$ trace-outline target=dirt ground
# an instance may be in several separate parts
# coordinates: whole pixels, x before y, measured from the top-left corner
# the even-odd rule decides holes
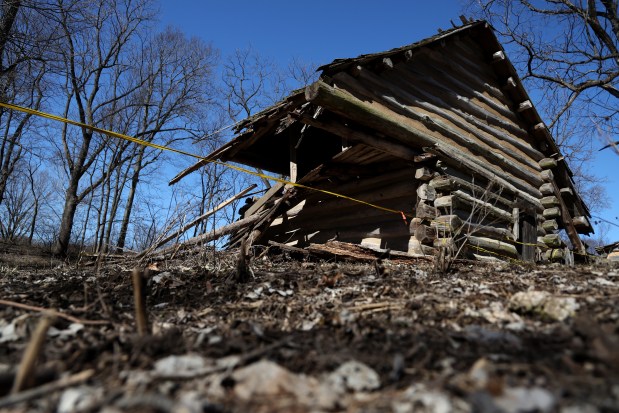
[[[253,278],[246,284],[235,283],[235,254],[207,252],[155,263],[149,277],[147,305],[152,335],[140,337],[136,334],[131,276],[135,261],[111,258],[97,270],[87,259],[66,263],[32,249],[14,249],[3,245],[0,260],[0,411],[21,412],[323,412],[619,412],[619,269],[607,263],[585,265],[528,267],[512,264],[461,263],[447,274],[437,274],[431,261],[405,262],[386,259],[381,262],[350,263],[336,259],[321,261],[291,259],[285,254],[265,255],[252,261]],[[35,328],[44,315],[41,308],[59,311],[48,331],[29,390],[10,394],[17,369]]]

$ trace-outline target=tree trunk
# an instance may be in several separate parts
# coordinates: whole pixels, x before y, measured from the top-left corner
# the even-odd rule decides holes
[[[53,249],[53,253],[58,256],[65,257],[67,256],[74,219],[78,204],[77,190],[78,190],[78,179],[71,179],[71,180],[65,194],[65,200],[62,217],[59,230],[58,239]]]
[[[117,252],[120,253],[124,250],[128,228],[136,192],[142,167],[142,161],[145,149],[142,145],[139,150],[137,159],[134,168],[134,172],[131,179],[131,184],[122,221],[117,243]]]

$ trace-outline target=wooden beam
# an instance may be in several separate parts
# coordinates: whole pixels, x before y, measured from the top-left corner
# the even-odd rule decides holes
[[[422,224],[415,229],[414,237],[422,243],[430,242],[436,238],[437,238],[437,233],[436,229],[431,226]]]
[[[451,236],[451,234],[457,234],[463,226],[463,222],[459,216],[455,215],[444,215],[436,218],[432,221],[430,225],[435,228],[439,236]]]
[[[553,158],[545,158],[539,161],[539,163],[540,167],[545,170],[546,169],[552,169],[557,167],[557,160]]]
[[[524,112],[524,111],[533,109],[533,105],[530,100],[526,100],[526,101],[520,103],[518,106],[517,110],[519,113]]]
[[[433,171],[426,167],[420,167],[422,168],[418,168],[415,172],[415,179],[422,181],[428,181],[432,178],[434,174]]]
[[[545,196],[553,195],[554,193],[554,187],[552,183],[548,182],[540,186],[540,192]]]
[[[306,98],[315,103],[366,126],[373,128],[397,139],[417,145],[429,145],[429,152],[434,152],[452,159],[456,165],[460,164],[489,180],[495,180],[500,184],[517,192],[534,205],[539,204],[540,193],[537,189],[542,183],[533,187],[530,183],[514,179],[512,175],[496,168],[489,169],[489,165],[464,154],[460,150],[445,142],[441,141],[409,124],[410,120],[406,118],[360,100],[347,93],[331,87],[322,81],[318,81],[306,89]],[[508,179],[515,183],[508,183]],[[521,189],[516,189],[516,185]]]
[[[380,138],[376,136],[366,133],[348,126],[341,122],[328,122],[316,119],[308,115],[301,115],[298,120],[305,124],[323,130],[339,137],[353,141],[362,143],[399,158],[407,160],[414,160],[420,153],[420,152],[391,139]]]
[[[494,53],[493,52],[492,59],[494,63],[501,62],[505,61],[506,57],[504,52],[502,51],[498,51]]]
[[[571,200],[573,201],[575,197],[574,191],[570,188],[569,187],[565,187],[560,189],[560,193],[561,197],[567,200]]]
[[[514,221],[512,214],[482,200],[476,198],[460,190],[456,190],[450,195],[437,198],[434,202],[434,207],[443,209],[450,208],[457,209],[458,205],[463,202],[472,207],[476,213],[475,215],[483,216],[489,214],[508,222],[513,223]]]
[[[551,208],[545,209],[543,212],[543,217],[546,219],[555,219],[561,217],[561,212],[559,207],[553,207]]]
[[[457,189],[464,189],[467,193],[486,198],[493,203],[498,203],[508,208],[512,208],[516,197],[508,189],[504,188],[497,184],[483,186],[483,180],[476,176],[477,182],[473,177],[446,165],[439,165],[440,169],[448,176],[435,178],[428,183],[436,188],[440,192],[444,192]],[[443,178],[448,181],[441,180],[435,181],[437,179]]]
[[[388,70],[393,69],[394,65],[391,59],[387,57],[386,57],[381,60],[380,67],[383,70]]]
[[[589,231],[591,230],[591,225],[588,218],[584,216],[577,216],[572,219],[572,223],[576,229],[576,230]]]
[[[284,184],[279,182],[274,185],[257,201],[245,212],[244,217],[248,217],[252,215],[262,208],[266,203],[270,200],[283,188]]]
[[[419,98],[425,93],[417,87],[410,89],[403,87],[402,77],[397,73],[380,76],[367,70],[360,69],[360,77],[371,85],[373,90],[388,90],[393,98],[382,96],[390,105],[395,105],[396,109],[413,118],[417,117],[423,122],[425,118],[418,115],[415,105],[437,115],[430,119],[435,123],[431,127],[440,129],[444,135],[448,136],[456,142],[462,143],[479,151],[486,145],[507,155],[516,161],[536,170],[539,168],[536,162],[531,162],[522,150],[526,145],[510,136],[505,140],[522,153],[515,151],[498,140],[492,135],[472,127],[470,121],[472,117],[470,113],[460,114],[454,106],[451,110],[444,109],[451,106],[446,104],[436,104],[441,98],[435,95],[429,98]],[[344,75],[336,75],[335,80],[357,90],[362,90],[359,85],[351,84],[350,80]],[[495,110],[504,112],[502,116],[514,115],[508,107],[497,106]],[[481,142],[476,142],[463,136],[454,126],[464,131]],[[471,104],[458,99],[458,106],[471,106]],[[484,119],[497,116],[485,112]],[[484,152],[483,155],[492,159],[492,155]],[[483,94],[477,98],[487,98]],[[480,107],[475,106],[476,110],[481,111]],[[502,162],[494,158],[494,162]],[[443,119],[449,121],[444,123]]]
[[[554,176],[552,172],[552,170],[548,169],[541,171],[541,176],[544,181],[547,182],[551,182],[554,180]]]
[[[468,222],[464,222],[460,230],[460,234],[465,235],[471,235],[478,236],[487,237],[499,240],[509,241],[512,242],[516,240],[513,233],[509,230],[505,228],[501,228],[489,225],[477,224]]]
[[[508,90],[515,89],[517,86],[516,80],[512,77],[508,77],[503,87],[504,89]]]
[[[249,217],[223,226],[195,237],[176,245],[172,246],[160,251],[150,251],[149,256],[154,252],[165,255],[180,248],[195,245],[201,243],[206,243],[232,233],[249,226],[258,221],[263,217],[263,214],[256,214]]]
[[[428,182],[429,186],[433,188],[439,192],[447,192],[460,187],[460,186],[452,177],[448,176],[438,176],[433,178]]]
[[[517,246],[517,250],[519,251],[521,259],[528,262],[535,262],[536,258],[537,230],[537,219],[535,213],[532,215],[526,213],[519,216],[519,228],[520,236],[516,238],[521,242]]]
[[[559,200],[556,196],[552,195],[550,196],[542,197],[541,202],[545,209],[546,208],[551,208],[556,207],[560,205],[560,201]]]
[[[541,241],[546,245],[551,248],[559,248],[565,246],[562,239],[560,238],[559,234],[549,234],[540,238]]]
[[[549,220],[545,220],[542,224],[543,229],[548,232],[554,232],[558,230],[559,228],[557,221],[555,219],[551,219]]]
[[[565,203],[560,195],[560,190],[555,181],[553,181],[555,195],[559,198],[560,202],[559,209],[560,216],[564,226],[573,248],[577,253],[585,255],[586,253],[586,249],[581,240],[579,236],[577,231],[572,222],[572,216],[569,211]]]
[[[427,184],[423,184],[418,186],[416,193],[417,193],[418,199],[426,201],[432,201],[436,198],[437,194],[435,189],[431,187]]]
[[[467,236],[467,244],[473,247],[473,250],[477,250],[478,253],[482,253],[486,250],[499,256],[499,258],[503,257],[514,258],[518,256],[517,250],[515,246],[509,243],[489,238],[473,236]]]
[[[296,139],[292,136],[289,141],[289,180],[292,182],[297,182],[298,176],[297,152],[297,146],[303,137],[301,136]]]
[[[416,207],[415,214],[417,218],[426,219],[432,219],[436,218],[439,214],[438,210],[433,206],[428,204],[423,201],[418,202]]]

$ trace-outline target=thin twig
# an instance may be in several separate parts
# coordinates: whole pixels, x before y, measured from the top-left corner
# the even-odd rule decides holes
[[[35,366],[45,342],[47,332],[54,321],[55,317],[48,315],[43,315],[34,331],[24,352],[14,380],[11,392],[13,394],[19,393],[22,390],[31,386],[34,376]]]
[[[146,305],[146,290],[144,280],[144,272],[138,268],[134,268],[132,275],[134,298],[135,317],[136,321],[137,331],[139,336],[145,336],[149,334],[148,317]]]
[[[55,391],[81,383],[89,379],[94,374],[94,370],[86,370],[70,376],[62,378],[56,381],[49,383],[24,391],[18,393],[12,394],[0,399],[0,409],[4,408],[26,401],[38,398],[46,395]]]
[[[27,310],[45,313],[65,319],[74,323],[82,324],[87,325],[106,325],[111,323],[109,321],[99,320],[85,320],[54,310],[47,309],[42,307],[28,305],[7,300],[0,299],[0,305],[2,305],[25,309]]]

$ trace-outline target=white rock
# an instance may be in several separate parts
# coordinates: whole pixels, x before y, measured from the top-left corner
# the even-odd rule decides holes
[[[454,411],[454,407],[446,394],[439,391],[427,389],[423,384],[410,386],[404,393],[402,399],[395,403],[392,407],[397,411],[406,411],[424,413],[449,413]],[[403,408],[407,405],[401,402],[408,402],[410,407],[407,411]]]
[[[574,316],[579,306],[573,297],[559,297],[553,296],[546,292],[542,291],[528,291],[524,292],[518,292],[511,297],[509,303],[509,308],[516,311],[533,312],[537,312],[553,320],[562,321],[569,317]]]
[[[243,400],[249,400],[259,397],[288,397],[303,405],[332,409],[336,406],[341,394],[334,388],[320,384],[316,378],[293,373],[273,362],[266,360],[262,360],[236,371],[231,375],[235,383],[233,391],[237,397]]]
[[[67,389],[61,395],[57,408],[57,413],[70,413],[78,411],[85,411],[94,405],[102,396],[102,389],[98,389],[88,386],[81,386]]]
[[[501,408],[507,413],[515,413],[535,411],[538,412],[548,412],[553,410],[555,403],[555,399],[553,395],[545,389],[537,387],[535,388],[513,387],[515,388],[506,388],[503,394],[499,397],[495,398],[496,405]]]
[[[61,330],[54,327],[50,327],[46,335],[50,337],[55,337],[59,336],[64,337],[69,337],[74,336],[80,331],[84,329],[84,325],[79,323],[71,323],[67,329]]]
[[[616,284],[615,283],[611,281],[601,277],[598,277],[591,281],[590,280],[591,283],[596,284],[602,286],[616,286]]]
[[[536,308],[541,306],[544,301],[548,297],[548,293],[541,291],[528,291],[524,292],[519,292],[513,295],[510,299],[510,308],[520,309],[526,311],[532,311]]]
[[[175,355],[166,357],[155,362],[154,369],[156,375],[164,377],[177,377],[181,376],[186,377],[192,377],[205,369],[208,364],[205,358],[198,355],[187,354],[189,355],[183,355],[177,356]]]
[[[555,320],[562,321],[566,319],[575,315],[576,311],[579,307],[574,297],[565,297],[561,298],[557,297],[550,297],[544,304],[543,309],[543,313],[551,318]]]
[[[343,364],[327,377],[327,382],[340,389],[343,391],[351,390],[352,391],[371,391],[380,388],[380,379],[378,374],[373,369],[362,363],[353,360]]]

